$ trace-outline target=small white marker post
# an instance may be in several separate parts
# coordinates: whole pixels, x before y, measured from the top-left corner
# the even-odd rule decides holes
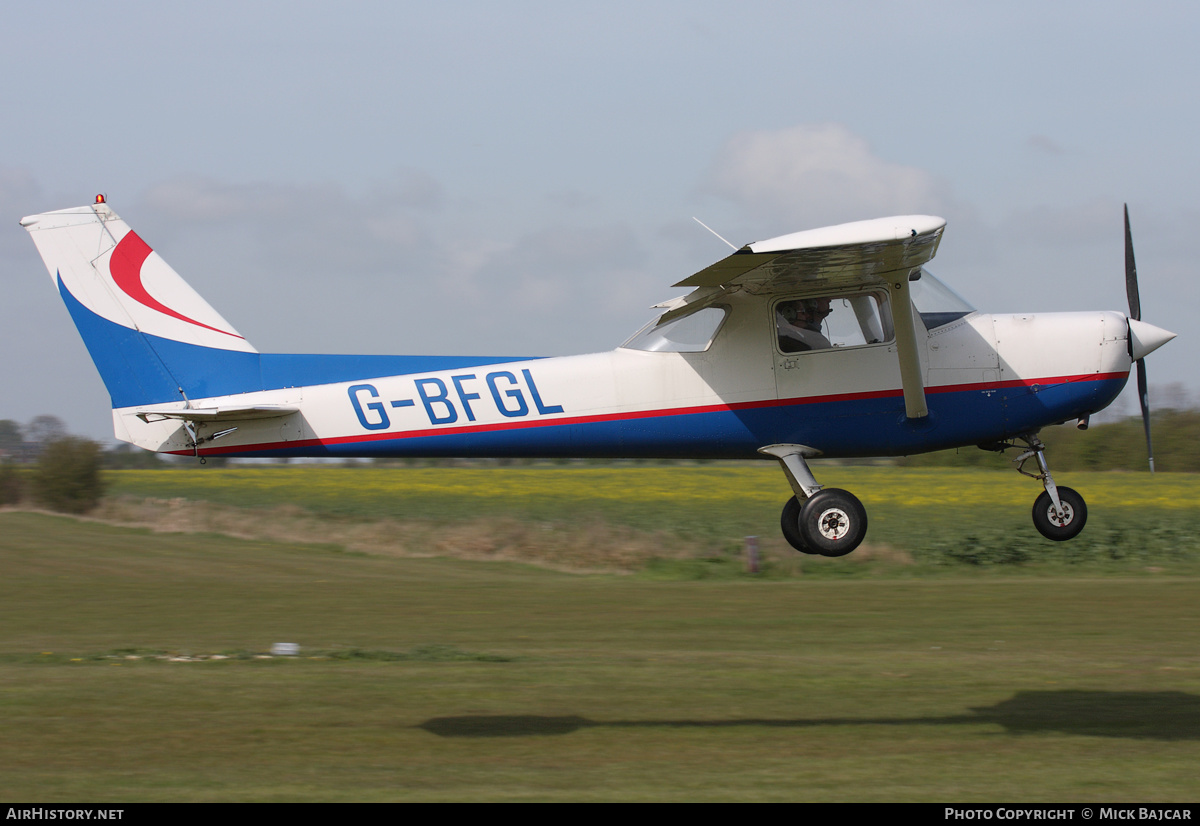
[[[745,539],[745,550],[747,573],[756,574],[759,572],[759,561],[758,536],[747,536]]]

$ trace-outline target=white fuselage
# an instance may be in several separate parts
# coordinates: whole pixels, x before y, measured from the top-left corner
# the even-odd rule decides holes
[[[905,454],[998,440],[1092,413],[1110,403],[1125,385],[1130,366],[1126,317],[1114,312],[993,315],[975,312],[927,331],[922,323],[919,354],[930,414],[922,419],[906,419],[894,341],[797,353],[785,353],[776,342],[770,300],[742,293],[724,301],[725,318],[714,338],[699,352],[669,352],[619,348],[611,352],[567,357],[494,362],[385,376],[364,370],[353,379],[189,400],[195,406],[277,405],[297,410],[282,417],[201,425],[201,435],[237,428],[200,448],[200,454],[234,455],[457,456],[755,457],[760,446],[778,443],[804,444],[830,456]],[[113,410],[118,436],[148,449],[192,454],[187,431],[175,420],[143,422],[146,405]],[[179,410],[182,401],[153,406],[157,410]],[[262,355],[261,359],[321,358]]]

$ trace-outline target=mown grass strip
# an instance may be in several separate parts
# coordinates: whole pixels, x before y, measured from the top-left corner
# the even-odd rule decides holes
[[[0,649],[0,775],[11,798],[46,801],[233,800],[850,800],[1187,801],[1195,798],[1195,766],[1200,758],[1200,578],[946,577],[927,579],[736,581],[565,575],[524,566],[342,554],[325,547],[185,534],[157,534],[28,513],[0,513],[0,604],[5,607]],[[305,651],[347,652],[347,658],[172,663],[104,659],[113,652],[262,652],[276,642],[295,642]]]

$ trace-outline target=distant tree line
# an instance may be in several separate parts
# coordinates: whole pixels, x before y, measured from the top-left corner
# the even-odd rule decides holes
[[[9,419],[0,419],[0,464],[26,466],[35,464],[48,445],[57,440],[70,436],[64,422],[54,415],[44,414],[33,418],[30,422],[24,425]],[[165,460],[158,454],[124,443],[118,443],[106,449],[96,442],[105,469],[123,469],[164,467],[173,464]]]
[[[58,417],[51,415],[40,415],[35,417],[24,427],[14,421],[6,419],[0,420],[0,460],[21,464],[31,463],[36,460],[44,446],[54,440],[68,435],[66,426]]]

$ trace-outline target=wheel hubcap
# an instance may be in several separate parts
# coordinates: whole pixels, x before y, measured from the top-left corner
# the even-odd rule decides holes
[[[831,508],[821,514],[818,521],[818,530],[825,539],[837,541],[847,535],[850,529],[850,520],[845,511],[837,508]]]
[[[1061,528],[1067,526],[1073,521],[1074,513],[1070,505],[1063,501],[1062,504],[1061,512],[1056,511],[1052,505],[1047,512],[1048,520],[1053,524]]]

